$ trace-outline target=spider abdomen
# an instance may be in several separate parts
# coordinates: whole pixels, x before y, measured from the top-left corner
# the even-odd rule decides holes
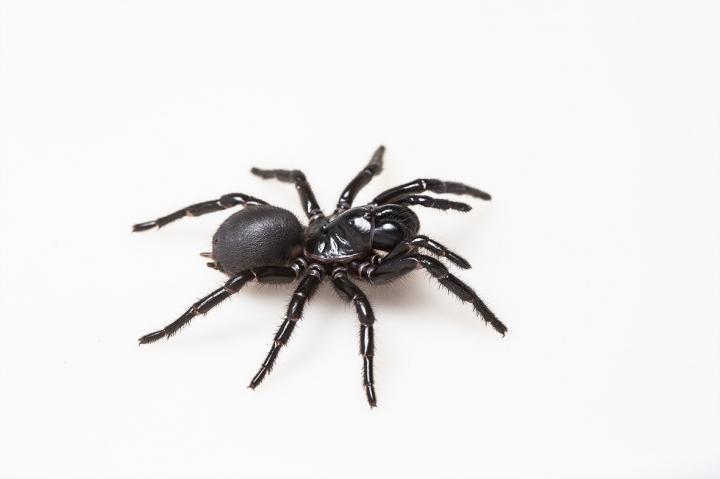
[[[213,238],[213,257],[226,274],[232,275],[248,269],[270,265],[285,265],[301,251],[303,242],[303,228],[298,219],[290,212],[284,209],[268,205],[251,205],[231,215],[220,225]]]

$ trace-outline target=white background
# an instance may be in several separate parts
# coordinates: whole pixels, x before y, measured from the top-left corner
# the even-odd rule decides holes
[[[73,2],[2,0],[0,12],[0,477],[267,477],[720,478],[720,10],[716,2],[367,2]],[[159,231],[131,235],[130,225],[233,190],[252,194],[301,213],[293,187],[251,177],[250,166],[303,168],[326,209],[381,142],[388,147],[385,170],[358,198],[366,201],[384,189],[420,176],[460,180],[492,192],[493,202],[471,201],[476,209],[465,215],[422,210],[423,231],[466,256],[476,268],[458,275],[474,286],[511,329],[504,339],[421,273],[391,288],[367,288],[376,312],[378,409],[368,409],[361,386],[356,317],[326,286],[313,302],[271,376],[254,392],[245,388],[266,353],[289,296],[289,287],[248,288],[168,341],[139,348],[135,339],[168,323],[224,280],[196,254],[209,249],[211,234],[227,213],[183,220]]]

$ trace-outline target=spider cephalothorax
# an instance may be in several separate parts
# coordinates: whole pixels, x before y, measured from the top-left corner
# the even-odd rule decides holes
[[[418,179],[383,192],[367,205],[352,208],[354,197],[382,168],[384,149],[381,145],[367,165],[344,189],[333,214],[324,216],[303,173],[297,170],[265,170],[253,168],[252,172],[259,176],[294,183],[310,225],[303,227],[293,213],[242,193],[227,194],[218,199],[195,204],[155,220],[135,225],[132,230],[141,231],[163,226],[185,216],[196,216],[237,206],[244,207],[224,221],[214,235],[212,253],[202,253],[212,260],[208,265],[228,275],[230,279],[221,287],[194,303],[184,314],[164,328],[139,338],[141,345],[170,337],[197,315],[203,314],[239,290],[248,282],[278,283],[299,282],[287,308],[283,322],[275,335],[270,351],[249,386],[254,389],[271,370],[282,347],[286,345],[309,299],[323,280],[328,277],[342,298],[354,304],[360,323],[360,351],[363,357],[363,381],[369,405],[376,406],[373,370],[374,344],[374,313],[366,296],[350,278],[376,283],[388,282],[419,268],[424,269],[461,300],[472,304],[476,313],[503,335],[508,329],[488,308],[472,289],[452,274],[435,256],[443,257],[461,268],[470,268],[468,262],[436,241],[418,234],[421,222],[409,206],[421,206],[445,210],[469,211],[471,207],[467,204],[419,194],[424,192],[464,194],[487,200],[491,195],[460,183],[429,179]]]

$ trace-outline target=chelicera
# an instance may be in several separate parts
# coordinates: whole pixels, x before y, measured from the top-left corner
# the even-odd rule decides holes
[[[409,207],[414,206],[466,212],[472,208],[467,204],[421,194],[428,191],[438,194],[449,193],[491,200],[490,194],[461,183],[431,179],[418,179],[384,191],[364,206],[352,207],[355,196],[382,170],[384,149],[381,145],[369,162],[344,189],[332,215],[324,215],[304,174],[298,170],[269,170],[253,168],[252,173],[266,179],[272,178],[294,184],[309,222],[307,228],[290,212],[243,193],[231,193],[214,200],[197,203],[155,220],[134,225],[133,231],[143,231],[162,226],[186,216],[197,216],[238,206],[244,207],[222,223],[213,238],[211,253],[202,254],[212,260],[207,264],[230,277],[225,284],[196,302],[176,320],[162,329],[141,337],[138,342],[145,344],[171,337],[196,316],[204,314],[251,281],[266,283],[288,283],[300,280],[287,308],[283,321],[275,335],[269,352],[248,387],[255,389],[272,369],[280,351],[288,342],[307,302],[324,279],[329,279],[340,297],[354,304],[360,325],[360,350],[363,360],[363,385],[371,408],[377,404],[373,372],[375,315],[367,297],[351,278],[377,284],[388,283],[417,269],[424,269],[444,287],[464,302],[471,303],[476,313],[503,335],[508,330],[471,288],[451,273],[436,257],[441,257],[461,268],[471,268],[467,261],[438,242],[419,234],[420,224],[418,217]]]

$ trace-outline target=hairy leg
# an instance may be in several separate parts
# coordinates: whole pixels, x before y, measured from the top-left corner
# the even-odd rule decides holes
[[[164,337],[169,338],[190,322],[196,316],[207,313],[211,309],[238,291],[249,281],[254,280],[271,283],[289,283],[296,279],[301,269],[301,262],[292,266],[282,267],[261,267],[243,271],[229,279],[224,285],[197,301],[182,315],[176,320],[160,330],[147,334],[139,339],[139,344],[146,344],[154,342]]]
[[[288,306],[284,320],[274,336],[272,346],[260,368],[249,384],[249,388],[254,389],[260,384],[272,369],[280,351],[288,342],[297,323],[301,319],[304,307],[306,303],[312,296],[323,279],[324,271],[318,264],[311,264],[294,293]]]
[[[346,210],[351,207],[356,196],[371,180],[374,176],[378,174],[382,171],[383,163],[383,157],[385,150],[385,146],[380,146],[375,152],[366,167],[358,173],[354,179],[345,187],[339,198],[335,212],[338,213]]]
[[[310,221],[317,219],[324,216],[310,185],[302,171],[297,170],[269,169],[251,168],[252,173],[265,179],[276,179],[283,182],[294,183],[299,195],[303,209]]]
[[[356,266],[356,262],[351,264],[354,273],[362,278],[374,283],[389,282],[418,268],[423,268],[428,272],[445,288],[464,302],[470,302],[477,314],[481,315],[484,320],[492,325],[494,329],[504,336],[508,328],[502,323],[479,297],[472,288],[450,273],[446,267],[436,259],[422,254],[410,254],[403,256],[399,256],[388,261],[383,261],[376,265],[370,265],[362,269]]]
[[[454,210],[464,212],[469,212],[472,208],[469,204],[447,200],[448,199],[436,198],[425,195],[409,195],[401,198],[395,201],[395,204],[406,206],[420,206],[443,210]]]
[[[397,257],[406,255],[420,248],[424,248],[437,255],[446,258],[461,268],[466,269],[471,267],[469,263],[463,258],[438,242],[422,235],[419,235],[410,240],[398,243],[395,248],[382,258],[383,263]]]
[[[367,298],[360,288],[348,279],[346,268],[339,268],[334,271],[332,280],[335,288],[344,299],[353,303],[360,323],[360,353],[363,358],[363,384],[365,389],[367,400],[371,407],[377,406],[377,398],[374,386],[374,370],[373,366],[374,350],[374,333],[373,324],[375,320],[374,314],[371,306]]]
[[[372,203],[379,205],[393,203],[402,198],[409,195],[413,195],[427,191],[438,193],[449,193],[461,195],[468,195],[490,201],[491,197],[488,193],[462,183],[438,180],[439,179],[417,179],[415,180],[387,190],[376,197]]]
[[[257,198],[241,193],[229,193],[216,200],[212,200],[199,203],[188,206],[168,215],[158,218],[154,220],[136,224],[132,227],[134,232],[138,232],[148,230],[156,227],[159,228],[186,216],[198,216],[213,212],[219,211],[237,206],[256,205],[267,204],[266,202]]]

